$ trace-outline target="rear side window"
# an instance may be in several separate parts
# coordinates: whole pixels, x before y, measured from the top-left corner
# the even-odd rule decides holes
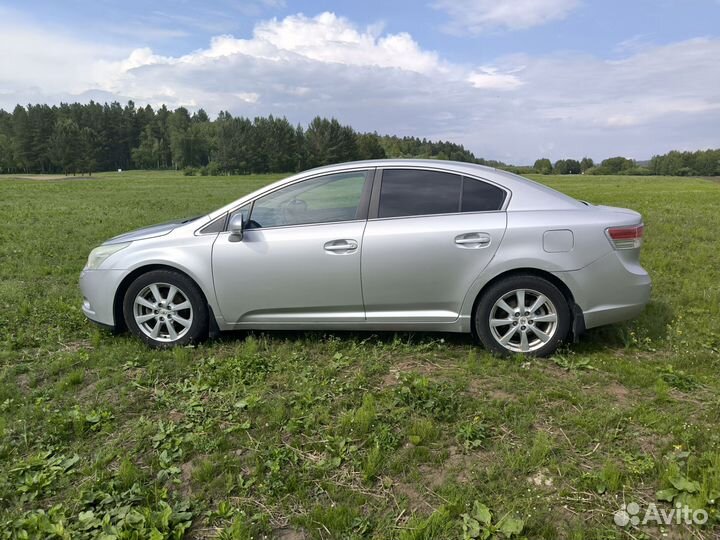
[[[420,215],[454,213],[460,210],[461,176],[448,173],[431,171],[402,169],[389,169],[383,171],[379,202],[378,217],[382,218]]]
[[[505,192],[496,186],[481,181],[468,178],[463,178],[463,184],[461,202],[461,212],[470,212],[496,211],[501,209],[505,198]]]

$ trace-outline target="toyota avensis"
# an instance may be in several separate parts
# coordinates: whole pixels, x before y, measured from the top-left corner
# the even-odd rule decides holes
[[[419,330],[474,333],[489,350],[500,354],[523,353],[541,356],[551,354],[562,341],[587,329],[636,317],[650,298],[651,281],[638,262],[644,227],[638,212],[579,201],[522,177],[473,164],[424,160],[379,160],[327,166],[302,173],[262,188],[203,217],[151,227],[114,237],[92,251],[80,279],[86,316],[95,322],[119,330],[127,328],[150,346],[184,345],[221,330],[258,329]]]

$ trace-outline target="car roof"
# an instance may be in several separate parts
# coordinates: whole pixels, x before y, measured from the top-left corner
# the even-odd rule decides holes
[[[303,173],[314,171],[328,171],[338,169],[351,168],[368,166],[375,167],[404,167],[435,168],[460,172],[472,170],[484,170],[489,172],[498,170],[492,167],[466,162],[435,159],[405,158],[393,158],[391,159],[383,159],[363,160],[327,165],[304,171]]]

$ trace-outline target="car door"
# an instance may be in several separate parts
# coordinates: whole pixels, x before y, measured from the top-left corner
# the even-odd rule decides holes
[[[370,214],[363,239],[361,270],[367,322],[450,322],[457,319],[464,298],[471,285],[489,263],[501,242],[506,226],[506,214],[502,210],[508,194],[505,190],[490,183],[445,172],[415,169],[384,169],[380,183],[373,190]]]
[[[218,235],[212,253],[213,277],[218,303],[223,317],[229,324],[341,322],[364,321],[360,273],[360,257],[372,179],[372,169],[319,176],[282,187],[255,200],[250,207],[243,207],[235,212],[245,212],[247,219],[242,240],[226,231]]]

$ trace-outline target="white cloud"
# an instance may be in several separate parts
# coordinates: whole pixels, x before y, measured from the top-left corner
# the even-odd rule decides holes
[[[481,156],[525,164],[546,153],[551,159],[589,154],[596,158],[622,154],[642,158],[674,148],[720,147],[720,70],[716,69],[720,50],[719,39],[698,39],[661,46],[646,45],[626,51],[623,59],[610,61],[593,56],[568,53],[542,56],[520,55],[496,59],[492,65],[460,65],[420,46],[408,33],[388,34],[376,25],[365,29],[328,12],[314,17],[299,15],[260,23],[246,40],[218,35],[207,47],[181,56],[161,56],[148,48],[121,50],[101,47],[53,32],[24,25],[9,25],[12,39],[0,41],[0,107],[11,109],[16,103],[132,99],[139,104],[203,107],[211,114],[224,110],[241,115],[286,115],[291,122],[307,122],[316,115],[335,116],[361,130],[454,140]]]
[[[714,64],[720,52],[720,41],[711,39],[695,39],[663,46],[645,46],[638,52],[620,60],[608,61],[586,56],[566,55],[535,60],[526,72],[527,76],[538,80],[537,90],[543,97],[544,106],[537,107],[542,117],[582,122],[597,126],[624,126],[645,125],[671,114],[698,114],[711,113],[720,109],[720,72]]]
[[[552,21],[565,18],[578,4],[578,0],[437,0],[432,6],[447,13],[451,19],[446,28],[452,32],[471,33],[476,34],[493,28],[518,29],[524,29],[545,24]]]
[[[345,65],[389,67],[425,73],[447,70],[436,53],[422,50],[408,33],[391,34],[378,37],[376,27],[361,31],[347,20],[332,13],[326,12],[312,18],[301,15],[289,16],[279,21],[275,19],[256,25],[251,40],[236,39],[231,36],[222,36],[214,38],[209,49],[197,52],[182,58],[189,62],[208,57],[219,57],[243,54],[279,61],[297,55],[306,59],[329,63],[337,63]]]
[[[482,89],[509,90],[517,88],[524,83],[515,75],[511,73],[499,73],[497,69],[492,67],[486,67],[473,72],[468,75],[467,80],[476,88]]]

